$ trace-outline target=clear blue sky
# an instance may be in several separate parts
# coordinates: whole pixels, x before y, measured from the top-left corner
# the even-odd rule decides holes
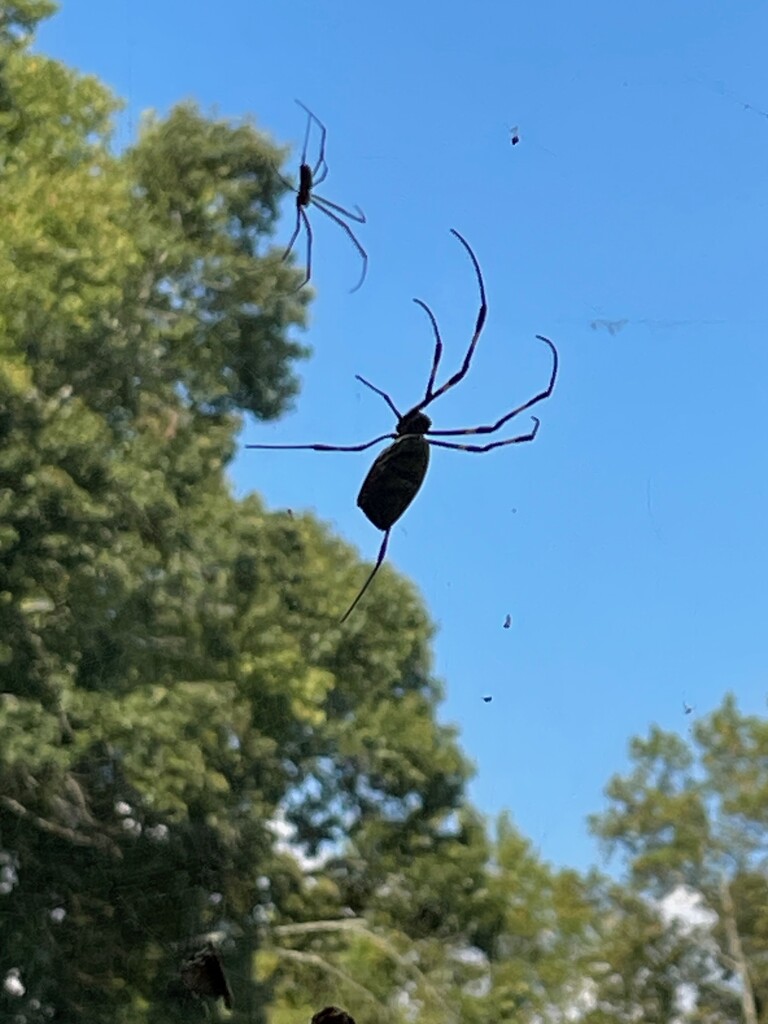
[[[460,365],[478,303],[471,265],[448,229],[457,227],[474,246],[485,274],[491,314],[470,375],[457,391],[432,407],[437,428],[488,423],[541,388],[549,373],[549,354],[533,337],[545,333],[558,343],[563,371],[535,443],[481,455],[435,450],[425,488],[391,535],[390,562],[417,582],[436,624],[435,666],[447,689],[442,718],[459,723],[465,749],[478,765],[471,796],[486,813],[506,808],[546,858],[580,867],[598,856],[583,821],[600,807],[608,776],[626,765],[627,740],[655,723],[681,732],[732,688],[745,712],[764,713],[768,683],[768,470],[768,77],[765,73],[768,6],[758,2],[530,3],[391,0],[387,4],[176,0],[65,0],[61,13],[40,31],[38,48],[103,79],[130,104],[117,134],[121,145],[133,138],[141,111],[190,97],[226,116],[250,114],[279,141],[300,145],[305,121],[292,99],[299,96],[327,123],[330,173],[321,193],[342,205],[359,204],[369,217],[359,236],[370,254],[369,280],[354,296],[358,259],[339,229],[315,213],[315,301],[307,340],[314,349],[294,413],[274,425],[248,424],[243,441],[357,443],[392,428],[387,407],[353,379],[360,372],[408,408],[423,392],[431,357],[430,328],[411,297],[430,302],[444,331],[446,369]],[[354,505],[372,455],[243,452],[232,469],[238,492],[257,489],[272,508],[311,509],[372,560],[382,538]],[[288,206],[279,243],[293,228]],[[613,334],[596,321],[624,321]],[[522,141],[509,145],[516,124]]]

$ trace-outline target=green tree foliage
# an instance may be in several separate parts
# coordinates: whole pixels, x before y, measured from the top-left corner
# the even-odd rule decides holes
[[[582,987],[582,971],[590,941],[592,879],[581,877],[570,869],[555,869],[541,861],[528,840],[521,836],[506,817],[502,817],[498,825],[491,872],[488,904],[497,912],[488,948],[492,984],[488,994],[484,1015],[477,1020],[560,1021],[565,1008],[576,1006]]]
[[[190,104],[146,120],[136,145],[117,156],[109,146],[116,102],[100,83],[28,50],[34,25],[53,8],[46,0],[19,0],[0,9],[0,745],[0,1018],[97,1024],[172,1024],[226,1015],[189,997],[179,971],[188,946],[212,938],[220,945],[235,997],[233,1020],[287,1024],[337,1002],[368,1024],[517,1022],[669,1020],[686,1011],[688,1022],[758,1021],[768,996],[765,856],[768,738],[765,723],[741,717],[732,701],[695,729],[695,749],[658,730],[633,744],[633,771],[609,785],[610,809],[594,823],[600,837],[626,854],[631,882],[626,887],[547,866],[505,817],[492,837],[465,797],[469,767],[453,728],[436,720],[442,689],[430,670],[430,626],[412,588],[388,569],[343,629],[338,622],[364,573],[352,551],[312,517],[269,512],[255,495],[236,500],[225,477],[244,417],[278,418],[296,395],[295,362],[308,353],[291,335],[305,323],[307,291],[295,292],[300,276],[270,243],[284,187],[277,172],[284,153],[252,125],[208,118]],[[684,884],[717,919],[695,931],[668,922],[658,901]],[[695,993],[695,1005],[680,1010],[680,993]]]
[[[373,845],[356,863],[351,856],[329,860],[315,876],[312,891],[318,898],[316,920],[276,926],[260,960],[263,973],[272,975],[279,1011],[274,1020],[281,1024],[306,1016],[313,1005],[344,995],[366,1020],[383,1024],[410,1016],[429,1024],[479,1024],[490,1020],[524,1022],[561,1021],[566,1010],[577,1005],[584,988],[584,971],[592,962],[593,880],[546,866],[505,816],[499,820],[495,840],[490,843],[481,820],[464,810],[436,843],[423,843],[423,852],[398,857],[394,849],[382,859]],[[328,909],[352,904],[356,894],[350,883],[350,867],[364,880],[368,862],[374,875],[385,868],[376,890],[362,899],[357,916],[331,917]]]
[[[768,887],[765,874],[768,849],[768,724],[760,718],[740,714],[733,696],[727,696],[721,708],[695,725],[691,747],[678,737],[654,728],[647,739],[636,739],[631,744],[632,769],[627,775],[613,777],[607,789],[609,810],[593,818],[593,829],[610,850],[621,850],[629,869],[633,890],[657,904],[675,893],[685,892],[696,901],[696,911],[705,918],[694,928],[689,921],[688,943],[705,955],[690,957],[679,971],[678,983],[690,985],[698,1001],[688,1020],[716,1022],[740,1019],[752,1024],[768,1019]],[[653,960],[649,947],[638,943],[636,957],[627,956],[623,974]],[[667,955],[667,969],[675,958]]]
[[[387,967],[371,986],[387,1012],[398,1012],[386,979],[402,977],[399,959],[411,938],[423,941],[437,967],[407,975],[428,994],[445,958],[435,942],[475,943],[488,927],[482,825],[462,807],[468,768],[451,729],[435,722],[440,689],[429,670],[429,627],[411,589],[390,571],[343,631],[337,621],[361,575],[354,555],[312,518],[268,513],[256,497],[234,500],[225,477],[243,414],[277,417],[297,390],[291,364],[306,353],[289,332],[303,323],[305,294],[293,292],[299,276],[268,243],[283,186],[275,172],[283,154],[251,126],[208,119],[188,104],[147,122],[136,147],[117,157],[109,147],[115,101],[101,85],[27,49],[29,34],[49,3],[4,5],[1,68],[0,326],[0,980],[17,969],[25,993],[0,990],[0,1015],[21,1014],[31,1024],[51,1017],[87,1024],[202,1020],[203,1006],[183,998],[178,969],[187,939],[213,934],[222,941],[241,1020],[261,1020],[272,982],[252,983],[259,947],[279,944],[277,929],[320,918],[364,917]],[[276,839],[273,822],[284,820],[298,849],[334,855],[326,880],[314,879]],[[356,956],[373,947],[362,935]]]
[[[717,985],[712,976],[712,956],[706,936],[629,887],[603,881],[594,888],[593,942],[589,959],[585,962],[581,995],[577,1002],[584,1024],[631,1024],[636,1021],[665,1022],[722,1021],[722,1016],[710,1014],[717,1002]],[[732,1011],[732,994],[723,994]],[[699,1011],[705,1002],[709,1008],[701,1017]]]

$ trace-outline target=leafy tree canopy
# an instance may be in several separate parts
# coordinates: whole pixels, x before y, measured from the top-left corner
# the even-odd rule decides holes
[[[362,885],[374,894],[394,848],[426,854],[443,841],[469,771],[452,730],[435,723],[440,688],[430,674],[427,623],[411,589],[389,572],[361,615],[342,632],[337,621],[361,570],[351,551],[311,518],[268,513],[256,497],[235,501],[225,477],[243,415],[278,417],[297,390],[291,364],[307,353],[289,334],[304,322],[305,293],[294,293],[298,275],[269,244],[283,185],[275,172],[284,154],[252,126],[208,119],[189,104],[147,121],[136,147],[117,157],[109,146],[115,101],[98,82],[28,50],[19,32],[4,40],[0,145],[5,185],[0,196],[0,634],[0,851],[4,874],[0,936],[0,975],[20,969],[26,995],[0,994],[4,1007],[35,1021],[55,1012],[86,1022],[189,1019],[191,1009],[167,988],[186,938],[213,930],[229,941],[240,965],[233,984],[249,1013],[267,997],[251,984],[252,964],[265,924],[304,918],[315,911],[293,857],[282,850],[270,823],[283,818],[304,850],[381,846],[380,867]],[[48,5],[17,4],[14,24],[29,31]],[[449,912],[431,900],[438,922]]]

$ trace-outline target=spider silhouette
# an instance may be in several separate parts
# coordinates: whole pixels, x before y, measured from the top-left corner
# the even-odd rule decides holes
[[[308,114],[299,174],[299,186],[296,190],[291,183],[282,178],[284,184],[296,193],[296,223],[293,233],[283,256],[283,260],[287,259],[297,239],[302,226],[305,228],[307,240],[306,257],[306,275],[295,291],[299,291],[311,279],[313,233],[307,210],[311,204],[338,224],[346,233],[362,258],[362,272],[359,280],[350,292],[356,292],[362,285],[367,272],[368,255],[342,216],[358,223],[366,223],[366,217],[357,205],[354,212],[315,194],[313,189],[327,178],[328,167],[325,157],[327,128],[300,100],[295,101]],[[311,128],[313,122],[319,127],[321,135],[319,156],[313,167],[307,163],[307,152]]]
[[[374,567],[341,621],[347,619],[371,583],[385,558],[391,529],[411,504],[423,483],[428,468],[430,446],[477,453],[484,453],[503,446],[533,441],[541,424],[537,417],[531,416],[533,425],[527,433],[482,444],[466,444],[439,439],[444,437],[493,434],[511,420],[549,397],[553,393],[558,371],[558,352],[552,341],[540,335],[536,337],[549,347],[554,358],[549,381],[545,389],[489,425],[463,429],[435,430],[424,409],[466,377],[487,316],[487,305],[484,281],[478,261],[470,245],[456,229],[450,231],[465,248],[473,264],[480,293],[480,306],[471,340],[460,369],[438,388],[434,386],[443,351],[443,344],[436,318],[428,305],[420,299],[413,299],[429,316],[435,340],[432,364],[424,396],[416,405],[404,414],[400,412],[389,395],[359,375],[355,378],[382,398],[398,419],[395,430],[358,445],[339,446],[319,443],[305,444],[248,444],[249,449],[268,449],[361,452],[389,438],[394,441],[378,455],[365,478],[358,495],[357,504],[371,523],[385,533]]]
[[[354,1019],[343,1010],[335,1006],[328,1006],[312,1016],[311,1024],[355,1024]]]
[[[197,950],[185,960],[181,968],[182,981],[188,990],[197,996],[210,998],[214,1000],[221,998],[227,1010],[233,1008],[233,999],[220,956],[213,944],[208,942],[205,946]]]

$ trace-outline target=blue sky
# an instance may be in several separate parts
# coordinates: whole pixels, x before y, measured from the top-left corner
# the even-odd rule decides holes
[[[478,309],[472,266],[448,229],[460,229],[478,254],[488,289],[489,319],[468,378],[431,409],[436,427],[472,426],[492,421],[542,388],[551,366],[538,332],[557,341],[562,372],[535,443],[478,455],[434,449],[425,488],[391,535],[390,563],[417,583],[438,628],[434,660],[447,692],[441,717],[459,724],[465,749],[478,766],[471,797],[489,814],[507,807],[543,856],[582,868],[598,856],[583,819],[603,806],[602,786],[626,764],[627,740],[655,723],[682,732],[733,689],[744,712],[765,712],[767,680],[768,364],[768,78],[765,73],[768,6],[758,2],[530,3],[393,0],[381,5],[230,0],[181,2],[65,0],[61,12],[40,30],[38,48],[104,80],[129,103],[116,140],[130,142],[146,107],[162,111],[189,96],[223,117],[250,114],[279,142],[301,145],[304,123],[298,96],[327,123],[329,176],[320,193],[343,205],[360,204],[369,219],[357,234],[371,257],[367,282],[349,296],[360,269],[355,252],[335,225],[315,213],[314,301],[307,341],[313,348],[295,411],[276,424],[248,424],[243,440],[256,443],[358,443],[392,428],[391,413],[353,377],[360,372],[407,408],[423,394],[433,348],[429,326],[412,297],[429,302],[444,332],[446,371],[460,365]],[[381,538],[354,504],[373,453],[243,452],[232,469],[237,491],[258,490],[271,508],[310,509],[373,560]],[[276,245],[290,237],[293,213],[288,205]]]

